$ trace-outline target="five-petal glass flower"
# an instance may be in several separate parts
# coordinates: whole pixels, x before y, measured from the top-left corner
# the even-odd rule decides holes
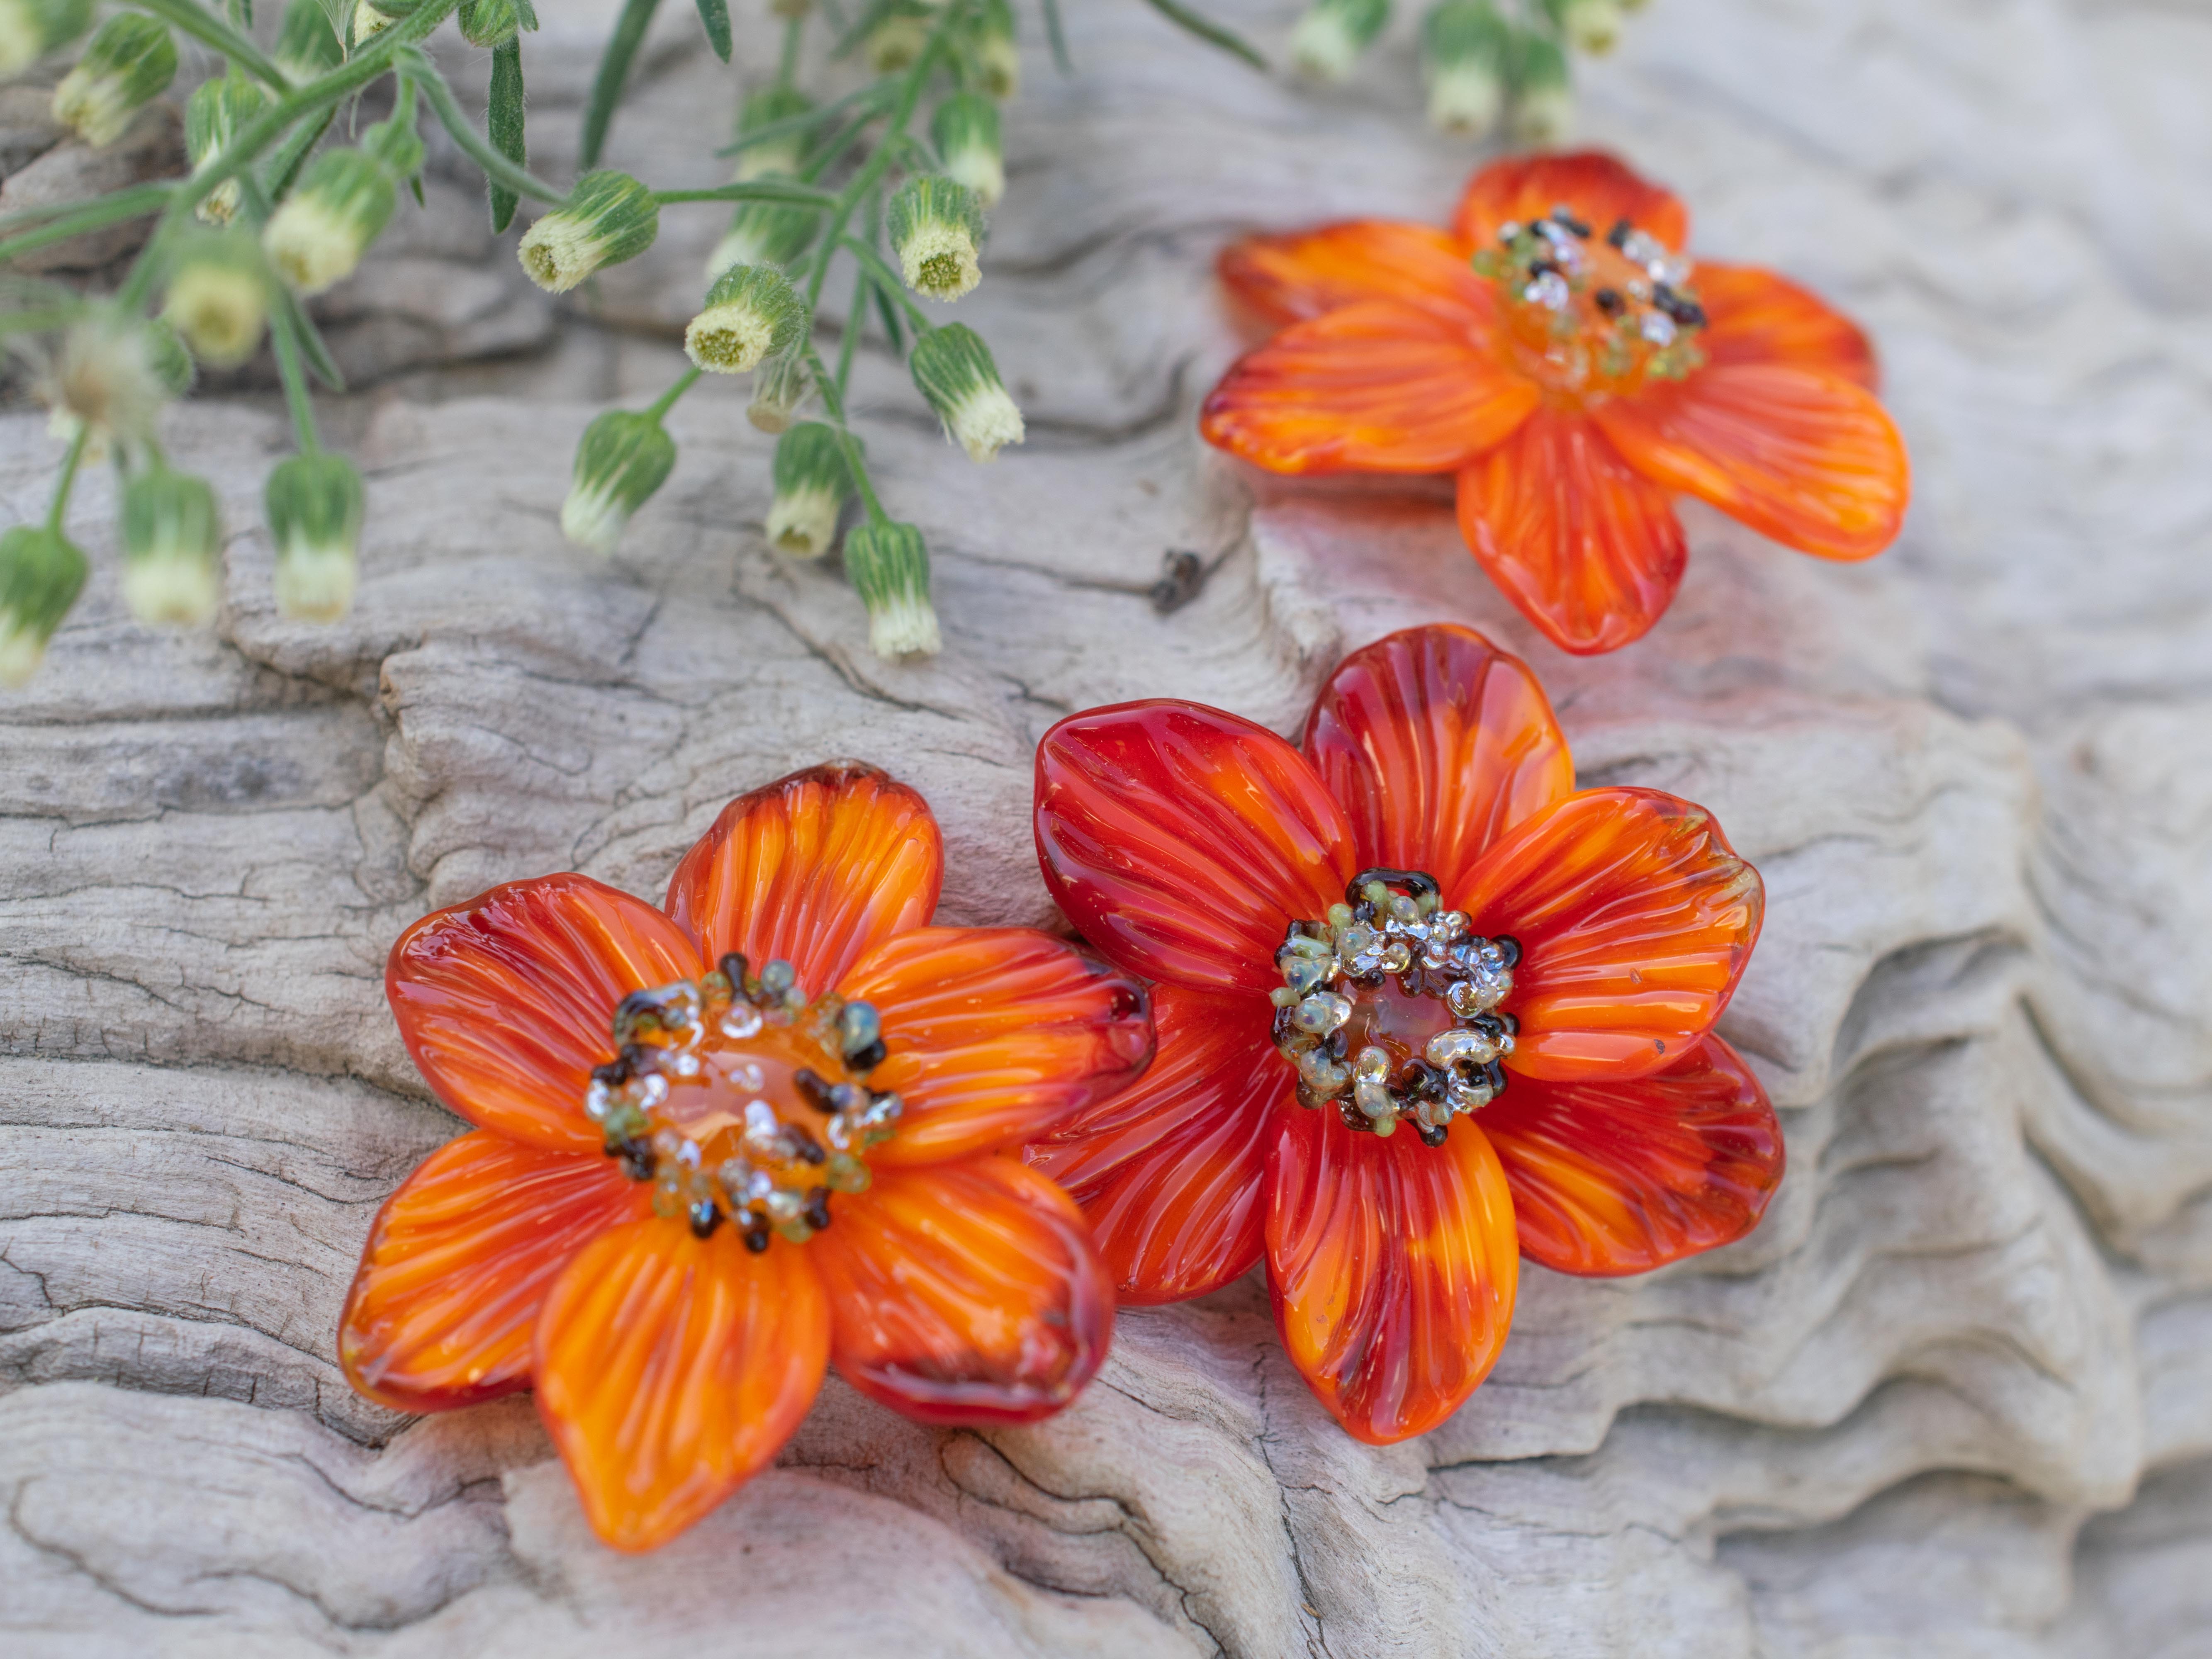
[[[733,802],[674,872],[665,912],[576,873],[514,883],[422,919],[398,939],[387,965],[386,992],[410,1054],[441,1100],[476,1127],[420,1166],[378,1214],[342,1317],[340,1358],[358,1389],[401,1410],[450,1408],[530,1385],[599,1535],[620,1548],[651,1548],[698,1519],[769,1459],[805,1415],[830,1361],[862,1393],[926,1422],[1030,1421],[1065,1407],[1102,1364],[1111,1332],[1112,1287],[1073,1204],[1008,1152],[1121,1085],[1149,1060],[1153,1035],[1142,985],[1064,941],[1033,930],[930,927],[943,866],[939,830],[922,798],[872,769],[843,765],[799,774]]]
[[[1428,1431],[1460,1407],[1489,1370],[1507,1334],[1520,1253],[1573,1274],[1632,1273],[1735,1240],[1755,1224],[1783,1173],[1783,1141],[1755,1076],[1711,1028],[1741,975],[1762,915],[1761,883],[1702,808],[1648,788],[1576,789],[1567,744],[1527,666],[1466,629],[1437,625],[1392,635],[1341,663],[1307,721],[1304,751],[1237,716],[1176,701],[1139,702],[1072,715],[1047,733],[1036,757],[1036,834],[1047,883],[1077,928],[1109,960],[1152,979],[1159,1049],[1146,1076],[1033,1144],[1028,1157],[1080,1202],[1126,1302],[1171,1302],[1221,1287],[1263,1258],[1285,1348],[1322,1403],[1358,1438],[1382,1444]]]
[[[1805,290],[1766,270],[1685,259],[1688,216],[1680,201],[1601,154],[1502,160],[1474,175],[1450,228],[1365,220],[1236,244],[1219,260],[1227,287],[1282,331],[1234,366],[1206,402],[1200,428],[1212,443],[1278,473],[1456,473],[1459,524],[1474,555],[1505,595],[1554,643],[1572,653],[1608,652],[1639,637],[1664,613],[1681,579],[1687,551],[1671,495],[1695,495],[1782,544],[1834,560],[1868,558],[1895,539],[1910,491],[1903,441],[1876,398],[1875,355],[1861,331]]]

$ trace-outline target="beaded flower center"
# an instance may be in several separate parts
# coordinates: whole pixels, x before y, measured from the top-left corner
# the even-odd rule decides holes
[[[1500,312],[1524,373],[1552,390],[1578,394],[1626,394],[1651,380],[1680,380],[1705,362],[1696,338],[1707,319],[1689,283],[1692,268],[1688,260],[1623,218],[1600,238],[1567,207],[1557,205],[1528,225],[1510,221],[1499,228],[1498,246],[1477,251],[1472,263],[1501,290]]]
[[[705,977],[633,993],[617,1007],[612,1031],[619,1058],[593,1071],[584,1110],[603,1130],[605,1149],[635,1180],[652,1182],[656,1212],[685,1218],[702,1238],[727,1218],[755,1252],[767,1249],[771,1231],[796,1244],[829,1226],[831,1194],[864,1191],[871,1182],[864,1151],[891,1135],[902,1108],[897,1094],[872,1091],[863,1080],[886,1056],[876,1009],[828,994],[810,1002],[798,988],[791,963],[770,960],[753,976],[743,955],[731,953]]]
[[[1511,989],[1521,947],[1510,937],[1484,938],[1470,933],[1466,914],[1442,908],[1439,884],[1427,873],[1372,868],[1358,875],[1323,919],[1294,921],[1274,957],[1285,983],[1269,994],[1276,1009],[1272,1036],[1279,1053],[1297,1070],[1297,1100],[1309,1108],[1334,1102],[1348,1127],[1389,1136],[1403,1120],[1413,1124],[1426,1146],[1441,1146],[1454,1116],[1480,1110],[1506,1087],[1501,1057],[1512,1052],[1517,1021],[1496,1009]]]

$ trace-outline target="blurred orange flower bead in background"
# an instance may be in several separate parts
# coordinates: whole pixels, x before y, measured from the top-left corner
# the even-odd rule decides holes
[[[427,1158],[376,1216],[341,1320],[339,1357],[357,1389],[401,1411],[444,1410],[529,1387],[599,1537],[626,1551],[657,1547],[700,1518],[770,1460],[807,1413],[829,1364],[878,1402],[932,1424],[1030,1422],[1064,1407],[1102,1364],[1111,1334],[1113,1291],[1076,1206],[1009,1152],[1124,1084],[1149,1060],[1153,1033],[1142,985],[1062,940],[1033,930],[930,927],[943,871],[939,830],[921,797],[874,769],[848,764],[799,773],[732,802],[675,870],[665,912],[577,873],[513,883],[418,921],[394,945],[386,992],[410,1054],[441,1100],[476,1127]]]
[[[1221,1288],[1262,1261],[1285,1350],[1322,1403],[1354,1437],[1381,1444],[1431,1430],[1463,1403],[1494,1364],[1511,1318],[1520,1254],[1563,1273],[1608,1276],[1644,1271],[1738,1239],[1757,1224],[1784,1171],[1784,1146],[1770,1103],[1747,1066],[1712,1030],[1747,964],[1762,918],[1762,884],[1703,808],[1648,788],[1576,789],[1566,741],[1528,668],[1468,629],[1437,625],[1395,634],[1346,658],[1320,694],[1299,750],[1246,720],[1194,704],[1156,700],[1087,711],[1060,721],[1039,746],[1034,823],[1046,882],[1076,927],[1109,961],[1153,980],[1158,1056],[1144,1077],[1035,1140],[1027,1155],[1082,1205],[1124,1302],[1173,1302]]]
[[[1234,244],[1219,259],[1231,293],[1281,332],[1235,364],[1205,403],[1200,431],[1212,444],[1276,473],[1455,473],[1460,527],[1478,561],[1513,604],[1556,645],[1579,654],[1612,651],[1643,635],[1665,611],[1681,580],[1687,550],[1672,496],[1695,495],[1778,543],[1832,560],[1863,560],[1896,539],[1910,495],[1910,467],[1901,437],[1877,398],[1875,354],[1861,330],[1803,289],[1761,269],[1685,260],[1688,217],[1680,201],[1605,155],[1585,153],[1502,160],[1474,175],[1449,230],[1388,221],[1355,221]]]

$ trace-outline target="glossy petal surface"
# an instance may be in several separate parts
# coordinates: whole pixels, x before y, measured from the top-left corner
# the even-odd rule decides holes
[[[1452,471],[1508,435],[1535,408],[1540,395],[1534,384],[1505,368],[1482,331],[1403,303],[1377,301],[1346,306],[1292,325],[1234,364],[1203,405],[1200,429],[1208,441],[1273,472],[1314,475],[1351,470],[1402,473]]]
[[[1472,629],[1445,623],[1396,632],[1344,658],[1321,692],[1307,724],[1303,750],[1352,823],[1359,865],[1428,871],[1449,883],[1505,830],[1573,791],[1572,761],[1547,699],[1528,666]]]
[[[1678,588],[1686,562],[1686,544],[1668,493],[1636,473],[1589,416],[1547,409],[1532,417],[1510,439],[1461,473],[1457,507],[1462,532],[1484,570],[1522,612],[1561,649],[1583,654],[1612,651],[1641,636],[1662,617]]]
[[[1739,1055],[1718,1037],[1709,1036],[1674,1064],[1655,1074],[1626,1082],[1519,1082],[1480,1116],[1510,1187],[1521,1248],[1531,1259],[1562,1273],[1609,1276],[1642,1272],[1737,1240],[1756,1225],[1784,1172],[1784,1141],[1765,1092]]]
[[[1600,238],[1606,236],[1618,219],[1625,219],[1673,249],[1681,250],[1688,237],[1688,216],[1681,203],[1669,192],[1648,183],[1613,157],[1596,151],[1509,157],[1483,167],[1470,182],[1455,214],[1454,229],[1460,242],[1471,252],[1494,244],[1500,226],[1510,221],[1525,225],[1560,204],[1574,209]]]
[[[1187,703],[1161,701],[1093,709],[1063,720],[1048,732],[1036,753],[1035,830],[1046,881],[1064,913],[1109,959],[1144,975],[1203,988],[1265,993],[1279,981],[1272,959],[1291,919],[1322,915],[1354,872],[1351,833],[1340,810],[1303,757],[1279,737],[1237,716]]]
[[[869,1155],[878,1166],[938,1162],[1018,1146],[1120,1087],[1144,1066],[1153,1048],[1145,989],[1139,981],[1060,939],[1030,929],[925,928],[896,935],[860,962],[841,988],[843,994],[876,1006],[890,1054],[867,1079],[872,1088],[897,1091],[905,1104],[896,1135]]]
[[[1517,1046],[1506,1066],[1527,1076],[1561,1079],[1639,1077],[1666,1066],[1710,1030],[1739,978],[1759,929],[1764,894],[1757,872],[1738,857],[1704,809],[1654,790],[1610,788],[1587,791],[1526,822],[1484,855],[1468,876],[1460,902],[1478,933],[1514,935],[1525,952],[1505,1006],[1521,1021]]]
[[[550,1152],[479,1130],[441,1147],[419,1166],[378,1212],[342,1315],[338,1352],[348,1377],[362,1394],[395,1409],[415,1412],[449,1408],[496,1396],[529,1383],[533,1328],[547,1290],[574,1254],[605,1230],[649,1212],[650,1188],[626,1178],[605,1156]]]
[[[632,1552],[656,1547],[699,1519],[771,1459],[808,1411],[825,1370],[830,1328],[828,1305],[805,1248],[777,1243],[753,1256],[727,1226],[702,1242],[678,1222],[653,1218],[605,1232],[574,1258],[549,1295],[537,1332],[537,1398],[540,1413],[577,1486],[587,1519],[604,1542]]]
[[[615,1006],[629,992],[697,975],[702,969],[690,935],[652,906],[580,874],[562,874],[510,884],[422,919],[402,933],[387,960],[386,992],[410,1056],[443,1103],[471,1123],[539,1147],[598,1155],[602,1136],[581,1111],[590,1068],[614,1058],[611,1023]]]
[[[1496,1155],[1474,1123],[1456,1123],[1441,1148],[1427,1148],[1408,1130],[1385,1139],[1346,1129],[1335,1110],[1293,1109],[1279,1113],[1267,1170],[1267,1258],[1278,1324],[1287,1353],[1322,1403],[1352,1435],[1369,1443],[1389,1443],[1432,1430],[1464,1401],[1492,1366],[1507,1335],[1517,1280],[1518,1252],[1510,1195]]]
[[[1275,1115],[1291,1099],[1294,1074],[1266,1042],[1273,1009],[1257,997],[1217,996],[1163,983],[1153,993],[1158,1050],[1144,1076],[1027,1149],[1028,1163],[1065,1188],[1083,1209],[1120,1301],[1127,1305],[1173,1302],[1206,1293],[1242,1276],[1261,1258],[1263,1234],[1263,1173]]]
[[[732,950],[747,954],[754,968],[775,957],[793,962],[803,989],[815,995],[834,986],[864,954],[898,932],[927,923],[935,908],[942,876],[941,840],[936,822],[921,795],[871,767],[823,766],[792,775],[732,802],[679,864],[670,882],[667,911],[699,937],[709,963]]]
[[[1011,1158],[988,1158],[929,1168],[887,1170],[863,1194],[836,1198],[831,1227],[805,1246],[816,1260],[834,1312],[833,1356],[842,1375],[863,1393],[917,1419],[940,1425],[1035,1421],[1065,1407],[1103,1364],[1111,1334],[1114,1297],[1079,1210],[1060,1189]]]
[[[1692,280],[1709,322],[1697,341],[1711,364],[1785,363],[1827,371],[1874,392],[1879,385],[1875,349],[1862,329],[1809,291],[1766,270],[1699,261]]]
[[[1492,283],[1476,275],[1455,239],[1443,230],[1424,225],[1372,220],[1340,222],[1303,233],[1251,238],[1229,246],[1218,258],[1218,274],[1233,295],[1271,321],[1284,325],[1364,301],[1386,298],[1458,320],[1488,319],[1494,303]]]
[[[1653,384],[1632,398],[1616,399],[1595,410],[1594,417],[1633,467],[1663,487],[1696,495],[1778,542],[1823,556],[1851,561],[1870,556],[1889,545],[1899,532],[1910,495],[1910,466],[1895,425],[1870,392],[1834,374],[1786,363],[1709,366],[1679,383]]]

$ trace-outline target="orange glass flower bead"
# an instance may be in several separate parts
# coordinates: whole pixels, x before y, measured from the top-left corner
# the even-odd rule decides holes
[[[422,919],[399,938],[387,964],[386,992],[410,1054],[440,1098],[477,1128],[426,1159],[378,1213],[341,1319],[340,1360],[361,1392],[404,1411],[447,1409],[529,1386],[599,1535],[620,1549],[650,1549],[696,1521],[769,1460],[805,1414],[830,1363],[866,1395],[926,1422],[972,1424],[1032,1421],[1065,1407],[1103,1363],[1114,1308],[1111,1284],[1076,1206],[1053,1182],[1006,1153],[1101,1101],[1146,1066],[1154,1038],[1142,984],[1062,940],[1030,930],[930,927],[943,865],[938,827],[922,798],[872,769],[842,765],[798,774],[732,803],[675,871],[665,912],[578,874],[514,883]]]
[[[1567,1273],[1634,1273],[1737,1239],[1756,1224],[1783,1173],[1784,1143],[1759,1082],[1711,1029],[1743,972],[1762,916],[1762,884],[1702,808],[1653,790],[1574,787],[1571,758],[1544,694],[1525,665],[1468,629],[1437,625],[1392,635],[1340,664],[1308,720],[1303,751],[1237,716],[1183,702],[1138,702],[1072,715],[1048,732],[1037,755],[1035,829],[1046,881],[1072,921],[1109,961],[1153,979],[1158,1054],[1144,1078],[1033,1141],[1026,1156],[1080,1203],[1124,1302],[1171,1302],[1218,1289],[1263,1259],[1284,1346],[1321,1401],[1355,1437],[1380,1444],[1426,1431],[1461,1406],[1493,1364],[1510,1325],[1520,1254]]]
[[[1875,356],[1861,331],[1803,289],[1762,270],[1686,261],[1687,216],[1679,202],[1607,155],[1582,154],[1500,161],[1474,177],[1450,230],[1370,220],[1233,245],[1218,263],[1230,291],[1281,332],[1236,364],[1206,402],[1200,428],[1210,442],[1275,472],[1360,471],[1456,474],[1460,524],[1472,551],[1509,599],[1553,642],[1572,653],[1609,652],[1640,636],[1663,614],[1680,580],[1687,551],[1671,497],[1693,495],[1782,544],[1834,560],[1864,559],[1896,538],[1910,494],[1910,469],[1901,438],[1875,397]]]

